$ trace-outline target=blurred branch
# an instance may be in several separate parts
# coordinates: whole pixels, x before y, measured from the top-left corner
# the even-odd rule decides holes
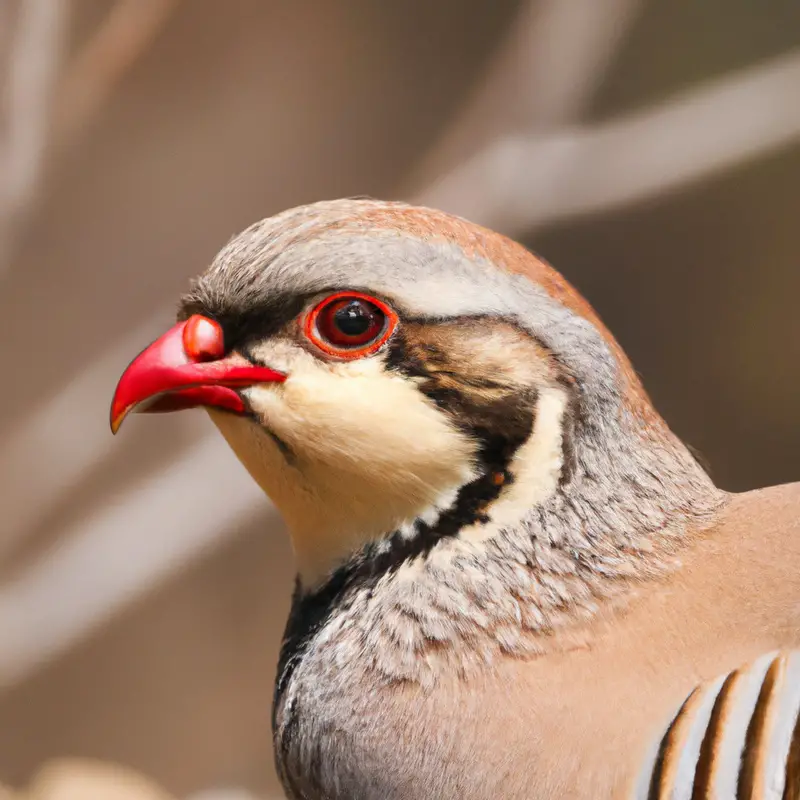
[[[27,413],[23,421],[5,435],[0,446],[0,485],[4,486],[3,529],[0,539],[0,561],[22,541],[40,518],[59,503],[111,449],[114,443],[105,422],[106,411],[113,389],[113,375],[141,348],[142,344],[155,338],[164,327],[164,322],[174,316],[170,309],[163,309],[94,359],[65,386],[59,386],[52,397]],[[40,501],[33,503],[25,487],[36,485]]]
[[[611,58],[634,21],[641,2],[636,0],[529,0],[522,7],[516,22],[463,109],[455,117],[431,152],[422,159],[409,183],[412,189],[401,194],[415,194],[417,189],[430,183],[432,176],[444,174],[455,165],[500,136],[515,131],[546,130],[575,121],[604,77]]]
[[[771,151],[800,138],[800,50],[692,89],[663,103],[595,127],[574,129],[549,135],[513,135],[498,140],[436,182],[416,199],[421,203],[448,210],[515,235],[539,226],[587,213],[605,211],[673,189]]]
[[[117,0],[103,23],[69,65],[61,85],[55,114],[58,146],[69,146],[95,115],[125,74],[148,47],[163,27],[178,4],[179,0]]]
[[[11,35],[6,92],[6,128],[0,151],[0,169],[2,176],[0,183],[0,269],[4,265],[18,224],[35,196],[44,165],[51,106],[66,34],[68,4],[62,0],[22,0],[18,9],[16,24]]]
[[[68,0],[22,0],[11,48],[9,76],[8,129],[0,159],[3,177],[0,187],[0,269],[6,266],[14,235],[30,210],[43,172],[49,134],[55,148],[62,149],[69,147],[95,115],[124,75],[151,43],[180,0],[117,0],[103,23],[69,65],[62,81],[58,80],[67,25]]]
[[[106,394],[109,366],[123,361],[158,328],[151,320],[128,339],[93,363],[50,401],[28,416],[23,427],[17,429],[0,451],[0,476],[9,488],[5,529],[0,540],[0,559],[18,543],[38,518],[80,480],[82,474],[99,461],[110,446],[110,439],[90,436],[96,409],[92,399],[101,387]],[[91,120],[126,72],[151,43],[178,4],[178,0],[118,0],[98,29],[70,64],[60,86],[55,115],[56,145],[61,148],[69,146]],[[14,210],[0,230],[0,268],[4,259],[5,231],[10,235],[31,201],[44,154],[44,134],[49,117],[48,106],[52,90],[44,91],[41,78],[35,87],[28,78],[20,88],[21,98],[38,97],[42,119],[36,118],[41,127],[36,163],[31,165],[10,146],[7,159],[20,174],[17,181],[21,188],[8,187],[15,200],[8,206]],[[38,43],[31,41],[31,30],[36,33],[50,19],[49,34],[52,39],[53,16],[67,5],[63,0],[27,0],[26,5],[31,7],[27,27],[22,22],[15,42],[24,63],[28,48],[50,54],[50,84],[54,83],[58,62],[53,53],[56,48],[41,32]],[[22,502],[25,493],[14,491],[31,477],[26,465],[46,448],[50,457],[44,465],[39,461],[29,466],[37,473],[37,484],[46,500],[44,505]],[[29,150],[37,141],[35,136],[23,139]],[[68,417],[72,422],[67,427],[58,422]],[[25,114],[19,128],[25,129]]]
[[[96,510],[92,517],[65,530],[57,543],[30,568],[0,586],[0,688],[8,688],[38,666],[84,639],[96,627],[170,576],[186,567],[222,541],[228,539],[254,515],[271,507],[260,489],[244,473],[220,436],[207,434],[182,457],[133,487],[118,500]]]

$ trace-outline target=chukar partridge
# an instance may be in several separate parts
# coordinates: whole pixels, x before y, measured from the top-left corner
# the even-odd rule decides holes
[[[734,495],[719,490],[654,409],[627,358],[590,306],[558,273],[522,247],[491,231],[434,210],[367,200],[340,200],[292,209],[252,226],[232,239],[181,301],[178,324],[136,358],[121,377],[110,412],[114,431],[131,409],[159,411],[203,405],[244,466],[280,510],[290,531],[297,567],[296,589],[280,658],[273,717],[276,764],[288,797],[309,800],[612,798],[800,798],[800,656],[792,651],[800,641],[800,483]]]

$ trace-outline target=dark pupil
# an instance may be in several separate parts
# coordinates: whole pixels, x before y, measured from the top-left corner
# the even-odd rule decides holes
[[[373,323],[373,316],[361,301],[354,300],[336,311],[334,315],[334,322],[338,330],[345,335],[351,337],[356,337],[365,334],[370,328]]]

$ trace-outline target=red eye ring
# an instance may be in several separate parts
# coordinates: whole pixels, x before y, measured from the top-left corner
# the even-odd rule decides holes
[[[307,315],[304,324],[305,335],[318,348],[327,354],[348,360],[364,357],[377,351],[390,337],[398,322],[397,314],[385,303],[372,296],[353,291],[341,291],[328,296],[314,307]],[[341,328],[349,323],[352,330],[347,331]]]

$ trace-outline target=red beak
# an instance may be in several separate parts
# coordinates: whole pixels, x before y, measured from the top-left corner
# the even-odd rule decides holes
[[[259,383],[284,382],[286,374],[267,368],[254,365],[240,355],[233,353],[226,356],[222,329],[218,323],[203,316],[196,315],[176,325],[137,356],[121,376],[112,401],[110,419],[112,432],[116,433],[125,417],[132,411],[153,413],[171,411],[200,406],[212,406],[243,414],[247,409],[238,390]]]

